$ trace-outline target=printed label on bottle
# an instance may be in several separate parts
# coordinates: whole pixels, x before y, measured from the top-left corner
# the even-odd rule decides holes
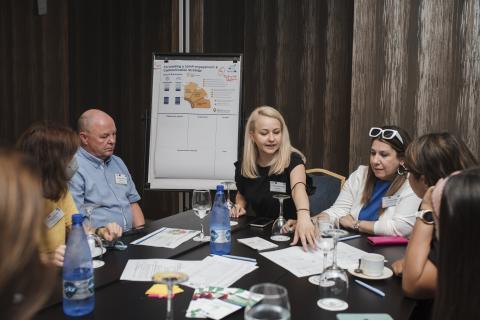
[[[63,280],[63,294],[64,298],[71,300],[80,300],[88,298],[94,295],[94,281],[92,276],[88,279],[76,281],[71,281]]]
[[[211,241],[215,243],[225,243],[230,242],[231,238],[231,234],[230,230],[222,230],[219,229],[215,230],[211,230]]]

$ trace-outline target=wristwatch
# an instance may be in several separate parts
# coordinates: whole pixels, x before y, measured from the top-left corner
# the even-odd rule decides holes
[[[429,224],[434,224],[434,220],[433,213],[431,210],[421,210],[416,213],[416,217],[423,221],[424,223]]]
[[[359,231],[360,223],[360,221],[358,220],[354,223],[353,228],[355,231]]]

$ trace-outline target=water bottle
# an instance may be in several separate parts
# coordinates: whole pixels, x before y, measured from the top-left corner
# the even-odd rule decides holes
[[[86,235],[82,225],[83,217],[79,214],[72,215],[72,228],[69,235],[64,259],[63,274],[63,309],[65,314],[69,316],[83,316],[93,311],[95,303],[94,296],[94,283],[92,263],[92,258]]]
[[[215,199],[211,210],[210,229],[211,240],[210,243],[210,253],[218,255],[229,254],[231,250],[231,232],[229,214],[224,195],[224,189],[223,185],[217,185]]]

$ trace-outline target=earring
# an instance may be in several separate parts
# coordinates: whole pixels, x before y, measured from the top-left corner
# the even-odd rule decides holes
[[[404,164],[400,164],[400,165],[397,169],[397,174],[401,176],[403,176],[407,171],[407,169]]]

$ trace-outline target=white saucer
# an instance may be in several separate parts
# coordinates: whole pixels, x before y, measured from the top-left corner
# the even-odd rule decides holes
[[[104,254],[106,252],[106,248],[95,247],[95,248],[92,253],[92,258],[94,258],[100,255],[100,254]]]
[[[238,221],[236,221],[230,220],[230,226],[234,226],[238,225]]]
[[[382,275],[378,276],[372,276],[366,275],[362,273],[358,273],[354,271],[356,269],[357,265],[356,265],[349,268],[348,267],[348,272],[354,276],[365,279],[372,280],[380,280],[389,278],[393,275],[393,271],[390,269],[386,267],[385,266]]]

